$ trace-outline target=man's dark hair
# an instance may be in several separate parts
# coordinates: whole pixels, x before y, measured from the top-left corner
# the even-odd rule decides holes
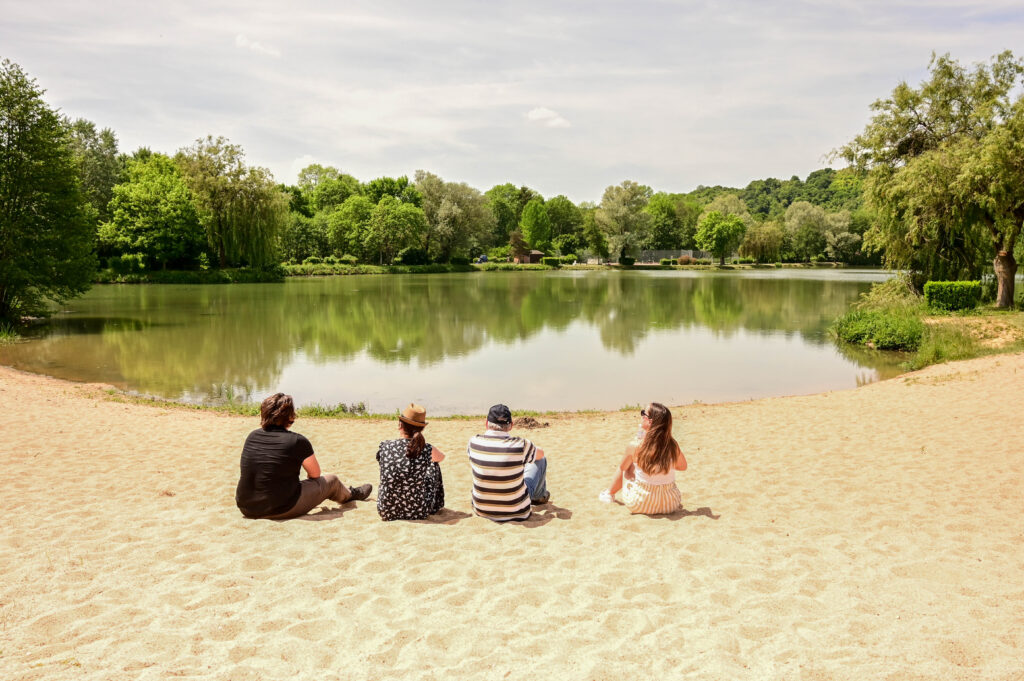
[[[295,411],[292,397],[280,392],[266,398],[261,404],[260,410],[261,420],[261,426],[265,429],[272,426],[287,428],[295,421]]]

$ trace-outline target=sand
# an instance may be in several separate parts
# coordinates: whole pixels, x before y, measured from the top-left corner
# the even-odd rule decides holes
[[[471,515],[465,442],[479,427],[476,421],[434,421],[425,432],[444,451],[447,509],[428,521],[382,523],[372,503],[326,504],[304,519],[281,522],[245,520],[233,504],[240,446],[256,419],[112,401],[99,389],[0,369],[2,529],[0,533],[0,679],[637,679],[1024,679],[1024,356],[1018,353],[946,365],[844,392],[675,409],[677,431],[691,468],[679,477],[685,511],[666,518],[631,517],[624,507],[597,501],[638,419],[632,412],[546,417],[551,426],[525,432],[549,452],[552,502],[523,525],[498,525]],[[323,467],[352,484],[377,481],[376,442],[395,435],[392,421],[299,419],[294,428],[311,438]]]

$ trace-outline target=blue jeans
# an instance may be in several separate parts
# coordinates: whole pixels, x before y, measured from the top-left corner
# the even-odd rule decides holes
[[[547,458],[545,457],[532,463],[526,464],[524,468],[524,482],[527,488],[532,501],[540,499],[547,495],[546,484],[546,478]]]

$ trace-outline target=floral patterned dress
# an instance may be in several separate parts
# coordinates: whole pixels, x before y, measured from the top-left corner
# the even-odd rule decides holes
[[[431,461],[432,446],[428,443],[414,459],[407,456],[408,439],[381,441],[376,457],[380,468],[380,483],[377,496],[377,509],[382,520],[413,519],[423,519],[439,511],[444,505],[444,488],[439,464]]]

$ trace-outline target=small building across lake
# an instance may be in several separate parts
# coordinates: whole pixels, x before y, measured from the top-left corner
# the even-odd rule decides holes
[[[527,253],[514,257],[514,262],[517,264],[531,264],[540,263],[544,253],[538,250],[532,250]]]

